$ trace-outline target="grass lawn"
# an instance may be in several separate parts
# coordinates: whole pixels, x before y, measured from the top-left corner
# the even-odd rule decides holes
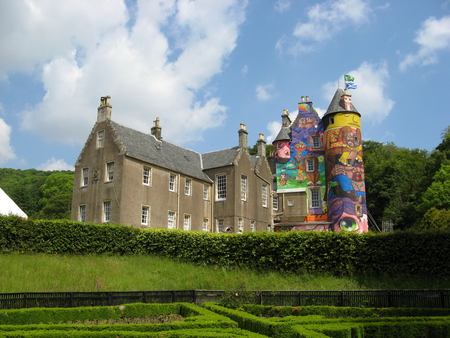
[[[157,290],[188,290],[195,289],[218,290],[339,290],[380,289],[450,289],[450,281],[424,277],[409,278],[398,276],[393,278],[388,276],[359,276],[339,277],[309,274],[284,274],[270,271],[258,272],[246,269],[235,269],[218,267],[198,266],[151,256],[96,256],[92,255],[80,256],[40,254],[15,254],[0,254],[0,293],[28,292],[95,291],[134,291]]]

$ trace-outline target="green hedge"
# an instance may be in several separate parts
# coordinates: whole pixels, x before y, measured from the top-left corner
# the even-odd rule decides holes
[[[450,231],[443,230],[417,231],[405,231],[381,234],[366,233],[361,235],[336,232],[300,232],[275,233],[259,232],[238,234],[219,234],[177,230],[159,229],[140,229],[119,225],[101,225],[69,221],[25,220],[12,216],[0,216],[0,253],[17,252],[31,253],[92,254],[151,254],[203,265],[242,266],[254,269],[293,272],[315,272],[342,275],[354,273],[405,275],[423,275],[441,278],[450,278]]]

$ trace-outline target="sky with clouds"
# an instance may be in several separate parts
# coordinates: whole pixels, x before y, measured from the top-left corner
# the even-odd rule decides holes
[[[255,144],[261,132],[270,144],[279,130],[283,109],[288,109],[294,118],[301,96],[309,96],[319,114],[325,113],[338,85],[344,86],[343,74],[353,75],[358,88],[351,91],[354,105],[362,115],[362,138],[382,142],[392,142],[401,147],[432,150],[440,143],[441,133],[450,123],[450,109],[447,105],[450,93],[450,1],[426,0],[395,1],[377,0],[342,0],[338,1],[284,0],[273,1],[253,0],[142,0],[1,0],[0,5],[0,158],[0,167],[22,169],[71,170],[96,120],[101,96],[111,95],[112,119],[121,124],[148,133],[154,121],[159,116],[163,139],[202,153],[237,146],[239,123],[246,123],[250,145]]]

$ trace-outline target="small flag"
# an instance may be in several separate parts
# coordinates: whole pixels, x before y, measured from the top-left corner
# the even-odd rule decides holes
[[[351,82],[346,82],[345,84],[345,88],[348,89],[357,89],[357,85],[355,83]]]
[[[353,82],[354,81],[354,77],[350,75],[344,75],[344,80],[347,81]]]

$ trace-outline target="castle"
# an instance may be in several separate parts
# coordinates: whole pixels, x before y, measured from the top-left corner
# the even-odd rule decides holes
[[[304,97],[298,105],[298,115],[292,123],[286,109],[282,116],[282,127],[274,142],[274,171],[276,179],[276,191],[281,211],[273,213],[275,229],[279,231],[288,229],[321,231],[325,230],[355,232],[368,232],[368,227],[362,146],[360,115],[352,103],[351,95],[338,88],[324,116],[320,119],[308,96]]]
[[[106,223],[116,223],[138,227],[153,227],[214,232],[274,231],[299,230],[366,232],[368,228],[360,119],[360,114],[352,104],[351,95],[338,88],[325,115],[320,119],[308,97],[303,97],[298,106],[298,114],[292,123],[287,110],[283,113],[281,130],[273,142],[275,155],[270,160],[266,159],[266,144],[263,133],[258,135],[256,155],[250,155],[248,148],[248,133],[244,124],[240,124],[238,143],[236,147],[201,154],[163,140],[159,118],[155,120],[150,133],[143,133],[111,121],[112,109],[109,97],[102,97],[97,114],[97,120],[75,165],[75,181],[72,203],[72,219],[83,222]]]

